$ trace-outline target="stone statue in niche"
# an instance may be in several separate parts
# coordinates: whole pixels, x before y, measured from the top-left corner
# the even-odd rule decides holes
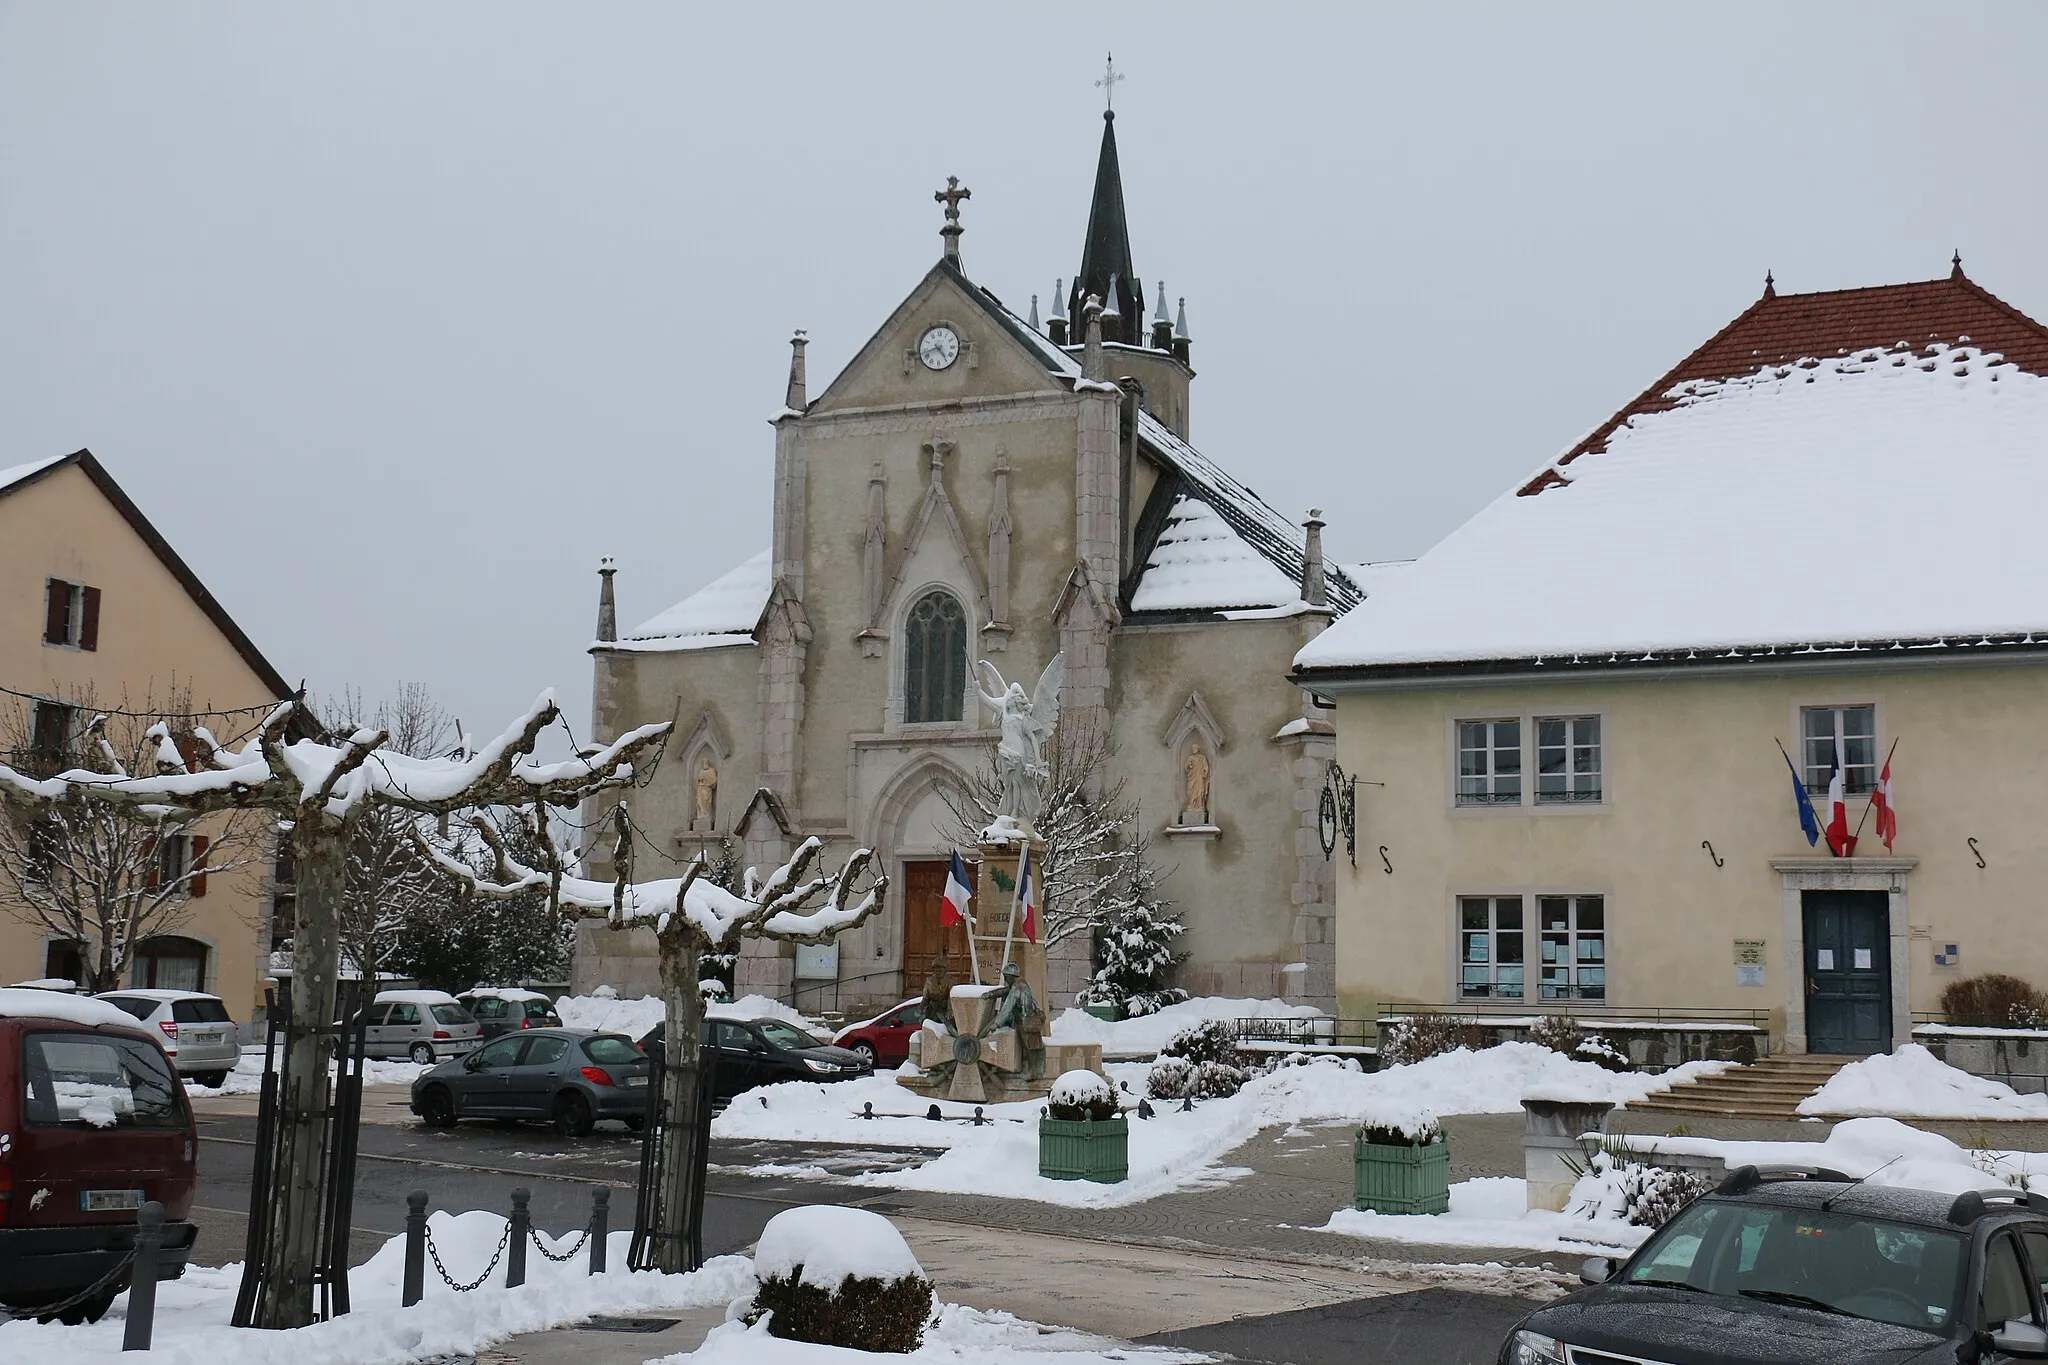
[[[718,775],[710,755],[706,753],[700,761],[700,765],[693,779],[694,789],[694,801],[691,829],[715,829],[715,809]]]
[[[1183,765],[1184,797],[1181,819],[1182,825],[1201,825],[1209,822],[1211,779],[1212,771],[1210,762],[1200,745],[1191,745]]]

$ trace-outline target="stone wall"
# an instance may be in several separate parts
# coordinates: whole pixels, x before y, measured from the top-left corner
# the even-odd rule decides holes
[[[1932,1030],[1925,1026],[1914,1029],[1913,1041],[1924,1045],[1939,1061],[1978,1077],[1998,1081],[2023,1094],[2048,1093],[2048,1031],[2005,1030]]]

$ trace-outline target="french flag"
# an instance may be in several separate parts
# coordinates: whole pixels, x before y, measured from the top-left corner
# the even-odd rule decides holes
[[[1038,878],[1028,843],[1020,860],[1018,879],[1018,902],[1022,916],[1021,927],[1028,942],[1035,945],[1039,942],[1038,906],[1039,898]]]
[[[1826,839],[1833,855],[1837,857],[1853,856],[1857,841],[1848,828],[1846,805],[1845,775],[1841,743],[1838,737],[1831,766],[1828,792],[1829,818],[1825,828]]]
[[[967,909],[973,893],[967,881],[966,870],[959,854],[956,850],[952,855],[943,896],[940,920],[943,927],[967,923]]]

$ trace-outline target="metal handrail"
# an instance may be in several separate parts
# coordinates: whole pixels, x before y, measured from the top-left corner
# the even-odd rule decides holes
[[[1377,1022],[1419,1015],[1451,1015],[1483,1022],[1489,1019],[1537,1018],[1555,1015],[1570,1018],[1585,1017],[1596,1021],[1641,1020],[1658,1025],[1678,1025],[1689,1022],[1718,1024],[1737,1023],[1768,1030],[1769,1011],[1724,1007],[1628,1006],[1606,1002],[1594,1003],[1564,1000],[1537,1000],[1522,1002],[1431,1004],[1416,1002],[1382,1003],[1374,1015]]]

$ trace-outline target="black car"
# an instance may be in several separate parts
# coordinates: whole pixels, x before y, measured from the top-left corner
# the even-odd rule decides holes
[[[857,1052],[827,1044],[802,1029],[780,1019],[733,1020],[705,1019],[699,1036],[703,1046],[716,1052],[714,1101],[721,1104],[751,1088],[791,1080],[830,1082],[849,1080],[873,1074],[873,1063]],[[642,1050],[652,1055],[663,1045],[666,1025],[658,1024],[638,1041]]]
[[[1672,1219],[1618,1268],[1605,1258],[1587,1262],[1581,1277],[1590,1285],[1523,1318],[1501,1346],[1500,1365],[1800,1365],[1805,1362],[1865,1362],[1889,1365],[2001,1361],[2048,1358],[2048,1317],[2044,1317],[2043,1282],[2048,1279],[2048,1198],[2012,1191],[1953,1194],[1864,1184],[1826,1170],[1760,1172],[1744,1166]]]

